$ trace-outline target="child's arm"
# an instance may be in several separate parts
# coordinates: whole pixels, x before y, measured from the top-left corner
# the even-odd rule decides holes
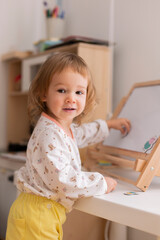
[[[109,134],[109,130],[108,125],[107,125],[105,120],[99,119],[89,123],[85,123],[79,126],[75,125],[77,124],[72,124],[72,130],[77,143],[79,148],[83,148],[96,143],[103,142],[105,138],[107,138]]]
[[[123,134],[125,134],[129,132],[131,128],[131,124],[129,120],[125,118],[120,118],[116,119],[112,119],[107,121],[108,128],[110,129],[112,128],[118,130]]]

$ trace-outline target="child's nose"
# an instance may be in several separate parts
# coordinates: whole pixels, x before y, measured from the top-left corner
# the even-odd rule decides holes
[[[69,103],[75,103],[75,98],[74,94],[68,94],[67,99],[66,97],[66,102]]]

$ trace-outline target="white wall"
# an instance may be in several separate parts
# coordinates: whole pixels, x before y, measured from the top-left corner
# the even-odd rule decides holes
[[[13,0],[15,1],[9,0],[0,0],[1,5],[0,10],[0,37],[1,41],[0,48],[0,57],[7,52],[16,50],[21,51],[29,50],[33,48],[33,42],[45,37],[45,28],[44,23],[43,8],[42,3],[38,0]],[[0,113],[1,111],[0,118],[0,149],[6,149],[6,114],[7,86],[5,72],[5,64],[0,61]]]
[[[115,39],[116,45],[114,53],[114,76],[113,99],[114,108],[122,97],[127,94],[133,83],[151,80],[155,80],[160,79],[160,16],[159,12],[160,6],[160,0],[119,0],[115,2]]]
[[[109,15],[110,0],[79,0],[65,0],[64,3],[64,7],[66,10],[66,35],[77,35],[96,38],[103,39],[108,39],[109,21],[108,17]]]

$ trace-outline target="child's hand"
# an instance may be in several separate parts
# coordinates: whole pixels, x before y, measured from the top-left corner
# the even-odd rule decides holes
[[[130,121],[128,119],[124,118],[120,118],[116,119],[112,119],[107,121],[108,126],[109,130],[111,128],[118,130],[120,130],[120,131],[123,135],[128,133],[130,131],[131,125]]]
[[[117,181],[112,178],[108,177],[105,177],[105,178],[107,185],[107,192],[105,193],[108,193],[114,190],[117,184]]]

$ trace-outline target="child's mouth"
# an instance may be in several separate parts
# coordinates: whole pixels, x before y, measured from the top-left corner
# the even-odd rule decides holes
[[[64,111],[73,111],[77,109],[74,108],[63,108]]]

